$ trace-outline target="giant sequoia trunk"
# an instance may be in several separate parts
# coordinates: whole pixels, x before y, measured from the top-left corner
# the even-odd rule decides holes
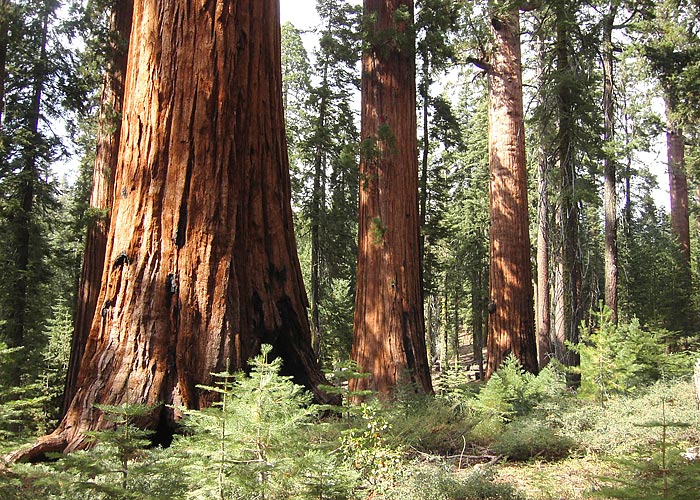
[[[362,155],[360,164],[359,229],[358,273],[352,357],[372,378],[353,381],[353,389],[374,388],[383,396],[389,396],[404,377],[422,391],[432,391],[425,344],[422,296],[419,267],[418,165],[417,158],[415,72],[414,47],[411,29],[414,2],[407,0],[364,0],[365,12],[375,17],[366,35],[369,48],[363,53],[361,119]],[[398,11],[405,8],[411,19],[402,21]]]
[[[123,0],[114,4],[111,20],[111,30],[117,43],[112,47],[112,60],[104,78],[98,127],[96,152],[93,170],[90,206],[95,213],[95,218],[90,221],[87,231],[81,278],[79,283],[78,298],[74,331],[64,393],[63,412],[65,413],[77,389],[77,378],[81,360],[96,310],[104,264],[111,209],[113,200],[114,174],[117,166],[125,76],[127,65],[127,51],[122,48],[128,42],[131,29],[133,6],[133,0]]]
[[[538,371],[537,350],[534,327],[534,294],[531,269],[527,193],[527,172],[525,155],[519,14],[517,7],[493,17],[494,45],[489,71],[489,146],[490,184],[490,286],[487,377],[497,370],[510,353],[515,355],[525,369],[534,373]]]
[[[100,297],[77,380],[77,391],[58,430],[35,445],[25,456],[51,449],[73,450],[85,445],[85,433],[110,423],[94,404],[123,404],[128,396],[133,401],[199,408],[210,403],[214,395],[198,389],[196,384],[212,384],[211,373],[224,370],[228,359],[232,370],[245,369],[248,358],[258,353],[261,343],[273,344],[273,354],[284,359],[284,371],[315,392],[317,399],[328,400],[317,386],[325,380],[313,357],[305,298],[292,227],[289,177],[282,108],[279,11],[278,0],[220,0],[205,2],[144,0],[134,5],[119,156],[114,183],[115,194]],[[166,407],[144,425],[169,425],[176,415]]]

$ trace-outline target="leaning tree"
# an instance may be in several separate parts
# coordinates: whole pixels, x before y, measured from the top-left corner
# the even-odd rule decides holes
[[[9,458],[28,457],[50,450],[68,451],[86,446],[86,432],[108,426],[108,419],[94,404],[117,405],[127,402],[166,403],[141,424],[168,430],[177,416],[176,407],[200,408],[210,403],[212,396],[196,386],[211,383],[211,372],[243,369],[264,342],[273,345],[272,355],[284,359],[284,370],[325,402],[329,398],[317,388],[325,380],[312,354],[306,302],[293,231],[281,88],[279,0],[219,0],[208,2],[146,0],[134,3],[118,159],[114,177],[114,195],[100,295],[77,378],[75,394],[57,431]]]

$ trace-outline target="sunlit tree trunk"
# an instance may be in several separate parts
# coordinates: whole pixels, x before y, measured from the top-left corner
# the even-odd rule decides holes
[[[320,401],[330,401],[317,387],[325,381],[312,352],[306,300],[293,234],[289,176],[281,91],[279,4],[277,0],[217,0],[202,4],[179,0],[168,2],[145,0],[134,5],[118,163],[114,178],[115,194],[99,302],[77,379],[78,389],[58,430],[38,443],[25,456],[49,450],[70,450],[87,445],[85,433],[111,424],[94,403],[113,405],[127,402],[166,403],[141,424],[160,428],[172,426],[178,405],[197,409],[210,403],[215,396],[196,385],[213,383],[211,373],[224,370],[228,359],[232,371],[246,368],[248,359],[259,352],[261,343],[273,344],[272,355],[283,358],[283,372],[309,388]]]
[[[615,8],[611,6],[611,11],[605,16],[603,26],[603,60],[604,78],[603,101],[604,125],[604,140],[607,146],[606,155],[604,161],[604,202],[605,224],[605,304],[609,308],[612,322],[616,324],[618,320],[618,283],[617,210],[616,173],[615,153],[613,151],[615,134],[614,113],[614,63],[612,33],[615,14]]]
[[[371,16],[373,21],[366,34],[367,48],[363,54],[361,120],[362,155],[360,165],[358,272],[352,357],[364,371],[371,373],[371,378],[355,380],[351,389],[373,388],[383,397],[390,397],[397,384],[403,380],[414,383],[419,391],[432,391],[424,337],[424,323],[419,258],[418,171],[417,151],[414,37],[411,33],[413,2],[406,0],[364,0],[365,12]]]
[[[97,306],[104,266],[111,207],[113,201],[114,175],[117,165],[125,75],[127,64],[127,49],[123,48],[128,42],[131,29],[133,6],[133,0],[124,0],[115,3],[111,18],[110,27],[117,43],[112,48],[112,59],[104,78],[97,135],[97,141],[90,199],[90,207],[93,213],[87,231],[81,278],[79,283],[77,309],[69,363],[66,379],[63,404],[64,414],[77,389],[76,383],[82,357]]]
[[[525,155],[519,13],[517,7],[493,16],[494,47],[489,70],[489,137],[490,191],[490,286],[487,377],[497,370],[510,353],[515,355],[525,369],[534,373],[538,371],[537,349],[535,336],[534,299],[530,254],[527,191],[527,171]]]

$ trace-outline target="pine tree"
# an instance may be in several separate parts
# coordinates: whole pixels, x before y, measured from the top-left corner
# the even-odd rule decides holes
[[[256,498],[276,499],[297,498],[314,498],[325,499],[346,498],[354,483],[345,467],[336,461],[333,455],[324,451],[323,444],[309,441],[309,433],[319,408],[310,404],[312,396],[288,377],[280,375],[281,359],[270,360],[271,345],[264,345],[261,354],[252,360],[250,375],[222,372],[215,375],[216,385],[201,387],[221,395],[221,401],[205,411],[185,410],[187,435],[177,438],[173,446],[175,453],[183,453],[187,461],[183,470],[191,477],[189,483],[196,486],[191,493],[220,499],[237,498],[243,499]]]

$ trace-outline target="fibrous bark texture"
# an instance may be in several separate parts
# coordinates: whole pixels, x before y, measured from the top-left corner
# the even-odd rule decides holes
[[[510,353],[514,354],[525,369],[534,373],[538,371],[537,349],[534,328],[534,298],[530,254],[523,111],[519,12],[514,8],[507,15],[494,20],[494,48],[489,71],[489,97],[490,231],[490,287],[487,377],[497,370]]]
[[[120,48],[128,43],[131,29],[133,6],[133,0],[123,0],[114,4],[111,20],[111,30],[118,43],[112,49],[113,58],[104,77],[97,136],[97,142],[90,200],[90,206],[95,212],[88,226],[78,297],[74,331],[64,393],[63,410],[64,414],[77,389],[76,383],[82,357],[97,306],[104,266],[110,217],[113,199],[114,175],[117,165],[124,92],[124,83],[127,66],[127,49]]]
[[[352,357],[372,378],[353,381],[352,389],[374,388],[382,397],[390,396],[399,381],[412,381],[419,390],[427,392],[432,390],[424,336],[424,324],[419,262],[418,173],[417,153],[414,42],[410,33],[414,2],[406,0],[364,0],[365,11],[372,16],[373,23],[366,35],[369,47],[363,54],[361,120],[362,154],[360,166],[359,229],[358,273]],[[409,20],[402,20],[398,13],[400,9],[409,14]]]
[[[293,233],[288,164],[284,131],[281,86],[279,4],[277,0],[218,0],[206,2],[144,0],[134,4],[119,154],[114,183],[114,200],[99,301],[77,380],[77,391],[59,428],[43,442],[68,451],[85,445],[85,432],[106,426],[108,422],[93,403],[112,405],[132,401],[198,408],[209,404],[214,396],[197,388],[196,384],[212,384],[211,373],[224,370],[229,359],[231,371],[246,368],[247,360],[258,352],[262,342],[273,345],[272,355],[284,358],[283,371],[311,389],[320,401],[329,401],[317,386],[325,380],[312,354],[305,296]],[[176,416],[166,407],[144,424],[153,426],[170,423]]]

